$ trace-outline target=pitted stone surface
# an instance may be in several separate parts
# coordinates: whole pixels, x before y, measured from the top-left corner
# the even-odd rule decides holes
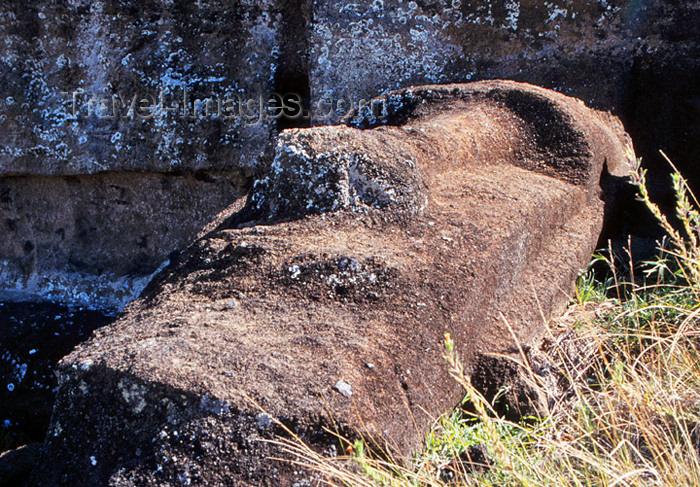
[[[209,484],[284,485],[313,480],[310,473],[268,458],[282,455],[272,444],[260,440],[282,433],[277,424],[260,418],[278,418],[314,447],[329,455],[334,442],[322,429],[331,425],[348,438],[358,434],[405,455],[416,446],[433,418],[462,400],[460,387],[449,379],[441,354],[444,333],[451,332],[470,371],[482,353],[511,353],[515,347],[505,319],[523,343],[534,343],[544,330],[542,320],[563,307],[579,270],[587,264],[601,229],[604,208],[599,183],[605,163],[612,174],[620,170],[629,141],[616,120],[565,96],[528,85],[509,82],[486,82],[464,85],[420,87],[412,90],[413,103],[397,109],[384,125],[362,130],[345,126],[291,130],[281,135],[276,151],[276,170],[254,187],[244,208],[198,241],[171,263],[113,325],[101,329],[61,362],[59,392],[50,430],[33,480],[44,485],[163,485],[186,477]],[[352,185],[347,177],[354,157],[362,158]],[[366,188],[381,188],[382,200]]]
[[[699,149],[700,6],[698,0],[679,2],[672,0],[534,0],[374,1],[247,0],[233,3],[209,0],[194,3],[151,0],[134,5],[111,0],[62,2],[10,0],[0,6],[0,142],[0,226],[7,229],[0,251],[0,297],[43,298],[96,307],[118,307],[138,295],[153,269],[195,237],[197,228],[242,194],[224,185],[190,184],[186,179],[225,173],[236,188],[249,186],[255,173],[266,173],[273,157],[275,136],[280,128],[339,123],[350,108],[389,91],[427,83],[452,83],[498,78],[532,83],[580,98],[593,107],[612,111],[623,119],[649,169],[652,193],[663,201],[668,166],[657,151],[664,150],[694,186],[700,179],[694,162]],[[363,182],[367,163],[350,154],[335,178],[348,182],[342,205],[355,198],[386,204],[385,181],[370,189]],[[270,96],[297,93],[306,112],[300,118],[277,120]],[[615,225],[617,236],[653,232],[639,208],[627,203],[633,218],[623,214]],[[151,195],[153,181],[168,174],[173,193]],[[131,222],[140,220],[168,222],[140,232]],[[128,205],[104,187],[116,186],[132,196]],[[64,189],[73,176],[77,178],[78,192]],[[197,209],[173,219],[178,208]],[[121,205],[99,217],[102,207]]]
[[[274,2],[265,0],[247,0],[230,4],[214,0],[192,3],[185,2],[147,1],[136,5],[108,0],[67,2],[5,2],[0,9],[0,27],[4,34],[0,52],[0,117],[4,124],[0,136],[0,175],[79,175],[121,171],[164,172],[194,170],[255,168],[268,145],[276,121],[267,119],[258,124],[258,113],[242,109],[249,98],[257,105],[274,91],[275,53],[279,51],[279,35]],[[241,98],[242,104],[223,104],[224,100]]]

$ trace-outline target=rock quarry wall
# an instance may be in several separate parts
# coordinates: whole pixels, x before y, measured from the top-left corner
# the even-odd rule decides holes
[[[244,195],[256,173],[264,173],[270,162],[274,136],[280,128],[337,123],[352,106],[389,90],[412,85],[501,78],[530,82],[581,98],[591,106],[612,111],[622,118],[652,170],[661,170],[656,151],[664,148],[692,181],[698,180],[693,159],[698,152],[700,84],[699,48],[700,2],[633,0],[529,0],[373,1],[245,0],[239,2],[150,0],[136,3],[116,1],[27,2],[10,0],[0,4],[0,225],[4,237],[0,247],[0,295],[11,296],[33,294],[96,305],[119,306],[133,297],[171,252],[182,248],[209,219]],[[276,117],[277,112],[260,117],[272,93],[299,95],[292,108],[302,107],[307,116]]]
[[[121,306],[136,295],[169,253],[188,243],[216,214],[245,194],[248,177],[259,165],[274,133],[274,121],[260,121],[240,104],[230,103],[225,116],[222,100],[252,100],[273,92],[280,47],[279,8],[267,1],[205,2],[200,5],[189,2],[16,2],[3,2],[0,13],[3,41],[0,47],[0,120],[0,219],[4,236],[0,258],[0,277],[6,295],[33,294],[90,305]]]

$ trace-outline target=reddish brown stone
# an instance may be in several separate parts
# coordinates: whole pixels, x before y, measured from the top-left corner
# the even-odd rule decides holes
[[[586,265],[598,238],[604,211],[599,182],[605,162],[610,172],[620,173],[628,140],[615,118],[586,108],[580,101],[536,87],[509,82],[486,82],[467,85],[431,86],[390,94],[388,115],[376,123],[359,115],[348,120],[365,130],[345,126],[284,131],[269,176],[254,186],[245,209],[192,245],[158,277],[116,323],[102,329],[62,361],[57,404],[35,480],[46,485],[160,485],[188,478],[212,485],[288,485],[311,474],[267,458],[279,454],[271,444],[259,441],[279,433],[267,415],[283,420],[313,446],[330,454],[333,443],[322,430],[333,425],[349,436],[360,434],[404,455],[417,446],[432,419],[461,401],[461,388],[449,378],[441,353],[444,333],[451,332],[469,371],[481,353],[511,353],[515,347],[504,317],[523,343],[533,343],[543,331],[543,321],[564,306],[577,273]]]

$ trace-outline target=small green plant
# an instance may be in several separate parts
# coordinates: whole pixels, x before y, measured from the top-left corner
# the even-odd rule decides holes
[[[587,271],[579,276],[576,283],[576,302],[580,304],[585,303],[601,303],[608,300],[608,293],[613,284],[613,277],[609,276],[601,281],[593,270],[593,266],[603,262],[609,266],[609,259],[600,252],[596,252],[593,257],[592,261]]]

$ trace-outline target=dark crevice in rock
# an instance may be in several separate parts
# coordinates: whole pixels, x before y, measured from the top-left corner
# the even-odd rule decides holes
[[[601,193],[604,204],[604,218],[602,230],[596,248],[599,249],[612,250],[616,255],[627,256],[626,249],[631,250],[634,261],[640,264],[653,258],[657,251],[657,242],[663,238],[664,231],[652,216],[646,206],[636,198],[637,191],[628,178],[609,174],[606,165],[601,176]],[[595,265],[591,268],[603,282],[610,270],[608,265],[602,264]]]
[[[513,422],[519,422],[533,416],[537,416],[545,410],[546,400],[534,383],[528,380],[526,369],[518,363],[523,360],[516,355],[514,357],[481,355],[475,360],[475,367],[471,377],[472,384],[493,407],[497,415]]]
[[[39,457],[41,447],[41,443],[32,443],[4,453],[0,453],[0,487],[14,487],[26,485],[33,469]]]
[[[308,127],[312,124],[309,114],[311,100],[308,51],[309,47],[309,32],[311,17],[311,0],[278,0],[277,8],[281,14],[280,35],[282,39],[275,73],[274,84],[275,94],[282,98],[283,109],[282,116],[276,120],[278,132],[288,128]]]

